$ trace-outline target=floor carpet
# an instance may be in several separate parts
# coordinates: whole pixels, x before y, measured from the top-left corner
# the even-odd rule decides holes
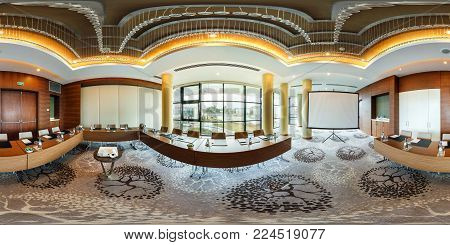
[[[175,223],[204,224],[234,224],[241,223],[264,224],[423,224],[450,224],[450,175],[422,172],[406,168],[392,162],[376,163],[383,158],[373,150],[373,138],[357,130],[337,132],[345,143],[334,140],[322,141],[329,135],[330,131],[314,130],[312,140],[305,140],[295,135],[291,150],[279,157],[258,165],[236,169],[209,169],[202,175],[201,171],[194,172],[191,166],[170,160],[141,144],[136,151],[126,143],[121,144],[126,148],[123,156],[117,163],[115,171],[119,178],[115,180],[104,180],[100,177],[101,165],[93,159],[94,148],[84,152],[81,145],[59,160],[41,167],[21,173],[0,173],[0,224],[171,224]]]

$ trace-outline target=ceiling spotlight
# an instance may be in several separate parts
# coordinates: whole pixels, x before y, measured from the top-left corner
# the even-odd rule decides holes
[[[449,36],[450,34],[450,30],[447,30],[446,32]]]
[[[446,64],[449,62],[445,61],[442,63],[446,65]]]
[[[343,52],[344,50],[345,52],[345,47],[339,47],[339,51]]]
[[[361,77],[359,77],[359,80],[363,80],[363,78]]]
[[[37,68],[36,71],[39,72],[42,70],[39,68]]]
[[[210,33],[209,36],[211,38],[216,38],[217,37],[217,33]]]
[[[216,76],[220,76],[220,73],[218,72],[217,71]]]
[[[330,76],[331,75],[328,71],[327,74],[327,76]]]
[[[397,70],[402,71],[402,68],[401,67]]]
[[[330,52],[326,52],[326,56],[329,56],[330,54]]]
[[[3,35],[4,33],[4,31],[2,30],[0,30],[0,35]]]

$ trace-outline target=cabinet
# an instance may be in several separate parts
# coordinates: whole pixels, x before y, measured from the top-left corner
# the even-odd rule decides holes
[[[389,121],[387,120],[382,120],[372,119],[372,136],[377,137],[381,137],[381,133],[382,135],[383,131],[386,136],[389,129]]]
[[[427,90],[421,90],[405,92],[399,94],[399,129],[411,131],[413,132],[413,138],[416,138],[418,132],[428,132],[432,133],[432,140],[436,141],[440,140],[440,89],[431,89]]]

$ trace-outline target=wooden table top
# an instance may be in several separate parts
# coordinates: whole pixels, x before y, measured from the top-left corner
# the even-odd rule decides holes
[[[60,143],[62,142],[58,142],[57,138],[51,139],[42,138],[42,146],[43,150],[47,149]],[[34,147],[35,145],[33,144],[28,146],[23,143],[22,140],[18,140],[16,141],[15,141],[23,151],[24,153],[26,147]],[[64,140],[67,140],[76,135],[80,133],[76,133],[76,134],[72,136],[69,134],[64,134]]]
[[[193,150],[201,152],[216,153],[232,153],[249,151],[264,148],[289,139],[292,137],[288,136],[279,136],[275,142],[275,140],[265,141],[257,137],[252,139],[253,144],[249,146],[248,144],[243,145],[239,143],[239,141],[233,138],[228,138],[222,141],[226,142],[226,146],[218,145],[213,144],[219,140],[210,140],[211,147],[206,146],[207,139],[203,138],[197,139],[188,137],[183,134],[183,139],[189,140],[195,140]],[[187,150],[187,145],[188,143],[175,139],[172,141],[168,138],[161,135],[157,133],[147,132],[146,134],[165,143],[170,144]]]
[[[136,127],[132,128],[124,129],[117,128],[114,130],[108,130],[105,128],[92,130],[88,128],[89,129],[84,129],[85,132],[102,133],[112,133],[129,132],[133,132],[140,131],[140,129]]]
[[[9,157],[14,156],[25,155],[26,153],[19,145],[17,142],[18,141],[9,141],[11,145],[11,148],[0,148],[0,157]]]
[[[439,142],[433,141],[432,141],[430,145],[427,147],[423,147],[411,145],[411,147],[408,151],[408,152],[427,156],[435,156],[437,157]],[[376,138],[375,140],[377,140],[392,147],[403,150],[403,146],[404,142],[402,142],[391,139],[386,140],[388,141],[382,142],[380,138]],[[450,157],[450,149],[446,149],[445,152],[445,157]]]

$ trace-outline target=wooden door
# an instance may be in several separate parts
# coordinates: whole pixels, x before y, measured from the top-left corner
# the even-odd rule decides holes
[[[21,104],[22,106],[21,111],[22,109],[21,120],[21,132],[32,131],[34,135],[36,131],[37,119],[37,94],[33,92],[22,92],[22,99]]]
[[[1,91],[1,119],[2,123],[1,125],[2,133],[7,133],[9,139],[17,139],[19,133],[21,129],[21,91]]]

